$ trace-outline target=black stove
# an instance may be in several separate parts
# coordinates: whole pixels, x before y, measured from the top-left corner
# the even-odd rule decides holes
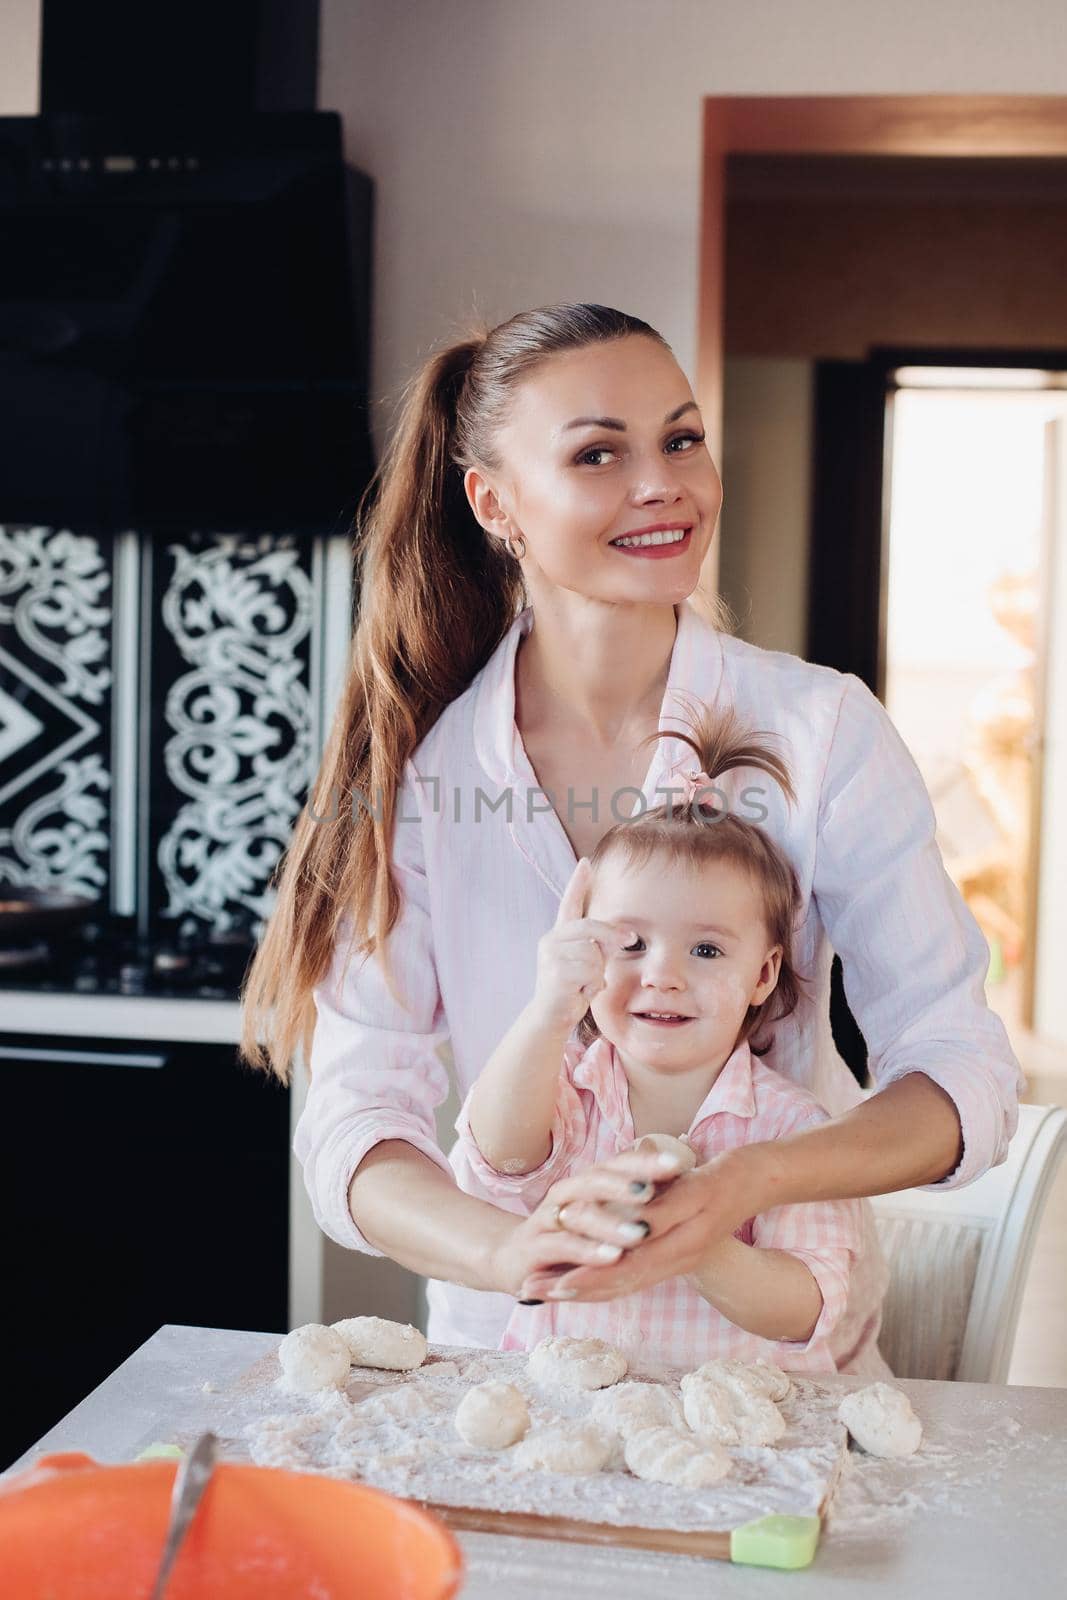
[[[176,925],[173,933],[148,940],[138,934],[134,917],[101,916],[59,936],[22,938],[18,943],[0,943],[0,990],[31,990],[40,992],[235,1000],[254,947],[252,930],[212,931],[192,922]]]

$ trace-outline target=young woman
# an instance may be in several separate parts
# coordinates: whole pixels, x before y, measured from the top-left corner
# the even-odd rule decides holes
[[[747,1219],[784,1204],[861,1197],[916,1185],[963,1186],[1003,1159],[1016,1125],[1021,1076],[1000,1021],[984,1004],[987,946],[940,862],[931,805],[914,764],[877,699],[856,678],[743,644],[712,624],[693,602],[722,499],[690,386],[666,344],[645,322],[601,306],[562,305],[528,312],[431,356],[412,382],[359,537],[360,611],[350,674],[313,797],[294,834],[273,915],[246,986],[245,1055],[285,1075],[299,1045],[309,1050],[310,1090],[294,1141],[319,1225],[344,1246],[387,1255],[431,1280],[431,1339],[495,1346],[518,1298],[606,1300],[694,1272]],[[788,748],[797,804],[768,802],[763,825],[794,868],[802,900],[793,945],[806,996],[775,1027],[766,1064],[816,1097],[833,1121],[721,1153],[642,1203],[629,1185],[656,1177],[654,1157],[632,1151],[558,1182],[528,1217],[460,1188],[436,1138],[434,1112],[449,1090],[439,1048],[448,1040],[463,1096],[525,1002],[538,948],[576,865],[617,819],[662,800],[662,781],[685,747],[657,739],[649,764],[643,739],[676,721],[686,701],[730,711]],[[832,1351],[839,1370],[868,1370],[886,1277],[866,1205],[865,1237]],[[833,1047],[828,1012],[831,951],[837,950],[878,1093],[865,1098]],[[639,1215],[649,1230],[639,1243],[619,1230]],[[617,1263],[597,1259],[605,1241],[625,1245]]]

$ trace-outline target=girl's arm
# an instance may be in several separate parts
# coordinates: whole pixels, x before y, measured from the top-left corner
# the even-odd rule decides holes
[[[527,1174],[540,1166],[550,1157],[557,1093],[564,1051],[572,1027],[565,1021],[553,1021],[532,1004],[525,1008],[491,1056],[470,1091],[465,1111],[471,1134],[484,1160],[500,1173],[511,1175]]]
[[[823,1294],[811,1269],[797,1256],[782,1249],[750,1247],[732,1236],[720,1241],[689,1280],[695,1289],[730,1322],[749,1332],[769,1340],[808,1343],[822,1315]]]
[[[717,1242],[689,1279],[693,1286],[730,1321],[761,1337],[804,1347],[829,1335],[846,1308],[851,1265],[863,1246],[863,1216],[858,1200],[838,1199],[817,1203],[779,1204],[751,1217],[751,1245],[731,1236]],[[765,1140],[773,1149],[794,1134],[829,1124],[828,1114],[806,1096],[790,1105]]]
[[[604,981],[604,947],[613,951],[633,938],[610,925],[580,915],[588,885],[589,863],[584,857],[577,864],[562,895],[555,925],[539,940],[535,994],[486,1063],[471,1090],[465,1106],[465,1119],[481,1157],[499,1173],[516,1176],[538,1169],[552,1153],[552,1133],[565,1044]]]

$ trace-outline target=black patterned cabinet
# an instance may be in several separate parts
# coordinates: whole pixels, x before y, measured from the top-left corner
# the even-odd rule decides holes
[[[176,926],[252,930],[269,912],[268,884],[304,800],[347,654],[351,625],[351,559],[347,537],[304,539],[284,534],[186,532],[179,538],[0,525],[0,882],[86,894],[119,914],[137,915],[142,933],[163,936]]]

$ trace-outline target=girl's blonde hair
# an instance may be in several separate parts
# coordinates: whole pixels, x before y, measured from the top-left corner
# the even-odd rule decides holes
[[[315,1018],[313,990],[329,967],[344,918],[352,918],[348,955],[380,952],[390,981],[387,940],[400,914],[400,895],[390,865],[397,796],[407,760],[450,702],[462,694],[498,647],[527,598],[520,566],[501,543],[484,532],[470,509],[462,479],[470,466],[492,474],[503,466],[495,444],[518,385],[552,355],[633,335],[646,336],[669,350],[663,337],[637,317],[594,304],[562,304],[524,312],[492,329],[483,325],[430,356],[406,387],[392,439],[357,511],[355,537],[358,613],[349,673],[314,785],[274,879],[278,898],[243,987],[242,1057],[286,1080],[298,1048],[308,1057]],[[704,607],[720,627],[728,614],[702,594]],[[348,803],[355,795],[374,796],[373,807]]]
[[[760,1024],[781,1020],[794,1010],[800,995],[801,981],[793,965],[792,933],[801,899],[795,873],[782,851],[762,828],[705,793],[686,801],[679,792],[663,805],[615,824],[600,840],[588,858],[593,871],[607,859],[622,857],[626,865],[640,870],[654,858],[698,870],[711,863],[728,862],[743,870],[758,892],[769,942],[783,947],[776,987],[762,1004],[749,1007],[736,1042],[751,1039]],[[789,801],[795,803],[795,793],[788,768],[782,758],[759,740],[768,737],[743,728],[734,714],[701,709],[691,714],[691,734],[660,729],[643,742],[671,736],[689,745],[697,759],[696,765],[713,783],[732,769],[757,768],[774,778]],[[600,1034],[590,1010],[579,1023],[579,1039],[586,1045]],[[766,1054],[772,1041],[750,1044],[754,1054]],[[681,791],[680,777],[673,787]]]

